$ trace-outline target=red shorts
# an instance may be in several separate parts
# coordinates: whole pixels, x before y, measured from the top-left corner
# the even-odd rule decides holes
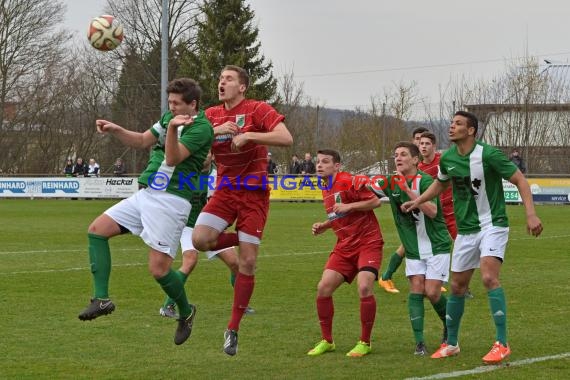
[[[343,276],[346,282],[350,284],[361,270],[367,270],[375,274],[377,280],[382,259],[383,241],[382,243],[359,247],[357,252],[347,252],[343,250],[338,250],[337,247],[332,251],[325,266],[325,269],[329,269],[339,273]]]
[[[449,233],[452,239],[455,240],[457,235],[457,229],[456,222],[454,214],[450,214],[448,215],[444,215],[445,222]]]
[[[261,239],[266,222],[269,209],[269,191],[257,190],[233,190],[226,187],[217,190],[201,212],[209,213],[224,219],[231,226],[236,220],[236,230],[243,232]]]

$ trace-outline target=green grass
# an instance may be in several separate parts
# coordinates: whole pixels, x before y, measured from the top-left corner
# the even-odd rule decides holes
[[[92,219],[111,205],[112,201],[30,200],[0,200],[0,302],[2,313],[0,317],[0,378],[34,379],[39,378],[75,379],[79,378],[116,379],[153,378],[241,379],[268,378],[276,379],[361,378],[396,379],[472,369],[481,365],[481,358],[492,345],[494,331],[486,296],[477,272],[471,287],[476,299],[468,300],[460,334],[462,353],[458,357],[442,360],[413,357],[413,337],[407,314],[407,287],[402,268],[394,278],[402,293],[394,296],[377,290],[378,311],[373,336],[373,354],[357,360],[344,356],[358,340],[360,327],[356,285],[341,287],[335,295],[334,333],[337,351],[320,357],[308,357],[305,352],[321,338],[314,303],[316,286],[329,252],[335,241],[332,232],[314,238],[310,233],[311,224],[324,218],[323,205],[316,203],[273,203],[258,263],[255,292],[251,303],[258,313],[245,317],[241,324],[239,352],[235,358],[222,354],[223,333],[230,314],[232,295],[228,271],[221,262],[201,260],[186,286],[191,300],[199,306],[191,339],[181,347],[172,344],[175,322],[157,316],[164,294],[148,272],[146,261],[147,249],[137,237],[123,236],[111,239],[113,266],[110,286],[111,296],[118,308],[113,314],[90,322],[80,322],[76,316],[89,300],[91,283],[86,246],[86,229]],[[546,229],[539,240],[526,235],[523,206],[509,206],[511,236],[501,279],[507,295],[510,344],[513,350],[512,361],[568,353],[570,294],[570,257],[568,253],[570,208],[558,206],[537,207]],[[570,357],[561,359],[510,367],[484,374],[471,375],[471,378],[532,378],[567,379],[570,372]],[[377,211],[386,243],[384,264],[399,243],[388,210],[385,205]],[[440,339],[440,323],[426,301],[426,340],[431,353]]]

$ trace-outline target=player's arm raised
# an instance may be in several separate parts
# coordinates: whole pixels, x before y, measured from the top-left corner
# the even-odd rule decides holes
[[[292,136],[283,122],[279,122],[270,132],[248,132],[236,135],[232,141],[232,147],[238,150],[249,142],[253,142],[257,144],[275,146],[289,146],[293,144],[293,140]]]
[[[366,211],[371,210],[380,206],[382,201],[377,197],[372,197],[374,198],[366,199],[361,201],[350,203],[336,203],[333,207],[333,211],[336,213],[347,213],[355,211]]]
[[[157,138],[148,130],[142,133],[128,130],[120,126],[119,125],[103,119],[98,119],[96,122],[97,131],[102,134],[108,133],[112,135],[116,138],[123,144],[127,146],[139,149],[144,149],[148,148],[157,142]]]
[[[431,219],[437,216],[437,206],[435,202],[431,201],[427,201],[418,205],[419,210],[425,215]],[[412,191],[408,185],[406,180],[401,180],[403,181],[398,181],[400,188],[407,194],[411,201],[417,200],[418,196],[416,193]],[[405,178],[404,174],[399,174],[401,178]]]
[[[178,140],[178,127],[190,124],[193,122],[193,118],[188,115],[178,115],[170,120],[167,130],[165,145],[165,161],[168,166],[176,166],[190,156],[191,152],[182,144]]]
[[[431,200],[440,195],[449,185],[449,181],[445,182],[441,182],[440,180],[435,180],[428,188],[426,191],[414,200],[403,203],[401,207],[402,211],[407,212],[411,211],[420,207],[421,204]]]
[[[509,178],[509,182],[510,182],[516,186],[518,190],[523,203],[525,208],[527,221],[527,232],[535,236],[539,236],[543,229],[543,227],[540,220],[537,216],[535,210],[531,191],[528,182],[520,170],[516,170],[516,172]]]

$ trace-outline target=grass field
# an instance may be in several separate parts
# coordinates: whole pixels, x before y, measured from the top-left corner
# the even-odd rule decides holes
[[[345,353],[358,341],[360,326],[356,285],[340,287],[335,296],[334,333],[338,351],[318,357],[308,357],[305,352],[321,338],[314,303],[316,286],[329,251],[335,240],[331,232],[314,238],[310,233],[311,224],[324,218],[323,205],[316,203],[273,203],[259,260],[255,291],[251,304],[258,312],[244,317],[241,327],[238,356],[228,357],[222,352],[223,334],[229,317],[232,295],[228,271],[221,262],[201,260],[186,286],[191,300],[199,306],[191,338],[183,346],[175,346],[172,340],[176,322],[157,316],[164,294],[147,271],[145,246],[137,237],[119,236],[111,241],[113,264],[110,291],[117,308],[113,314],[88,322],[78,321],[77,314],[88,302],[92,289],[86,249],[86,229],[91,220],[114,202],[109,201],[33,200],[0,200],[0,304],[3,312],[0,318],[0,378],[34,379],[38,378],[157,379],[180,378],[213,379],[315,379],[319,378],[360,379],[396,379],[470,370],[481,366],[481,358],[490,348],[495,334],[487,299],[476,272],[471,288],[476,298],[468,300],[460,334],[461,355],[440,361],[413,355],[414,343],[407,312],[407,286],[401,269],[394,278],[402,293],[391,295],[377,289],[378,310],[373,336],[373,354],[360,359],[346,358]],[[511,225],[510,240],[501,279],[507,295],[510,344],[513,350],[512,361],[515,365],[487,373],[477,370],[470,378],[493,379],[497,378],[520,379],[535,378],[570,379],[570,256],[569,207],[555,206],[537,207],[546,230],[538,240],[526,235],[523,206],[508,206]],[[384,264],[399,243],[387,207],[383,206],[378,213],[386,244]],[[426,336],[428,348],[433,353],[440,337],[440,323],[426,300]],[[531,363],[519,362],[526,359],[541,358],[559,354],[563,357]]]

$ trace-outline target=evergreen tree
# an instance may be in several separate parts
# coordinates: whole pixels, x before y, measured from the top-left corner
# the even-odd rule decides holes
[[[197,21],[197,36],[195,44],[187,54],[182,54],[182,59],[179,76],[186,76],[196,79],[201,85],[203,92],[202,107],[218,104],[217,87],[219,75],[223,67],[230,64],[240,66],[247,70],[250,76],[250,86],[247,92],[247,97],[268,101],[277,101],[277,81],[272,75],[272,62],[265,62],[265,58],[261,53],[261,44],[258,40],[258,29],[254,24],[254,13],[250,6],[243,0],[206,0],[201,7],[201,13]]]

